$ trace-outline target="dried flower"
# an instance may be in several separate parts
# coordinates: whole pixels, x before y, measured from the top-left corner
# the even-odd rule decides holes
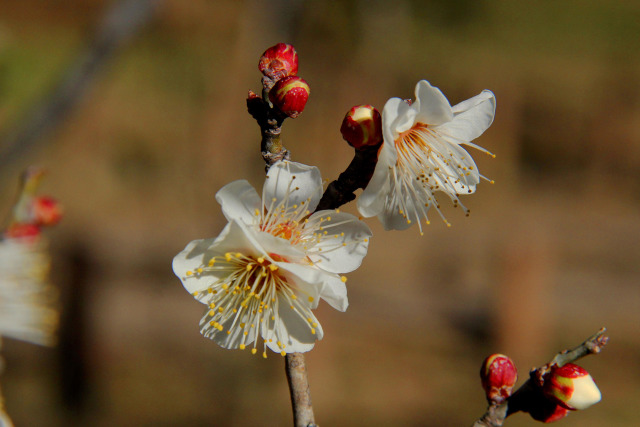
[[[379,153],[377,166],[370,182],[358,200],[358,208],[364,217],[378,216],[386,229],[406,229],[413,223],[417,223],[422,233],[421,218],[429,224],[427,213],[431,207],[435,208],[443,220],[449,225],[440,211],[434,192],[440,191],[450,197],[456,207],[459,203],[468,215],[469,210],[461,204],[458,195],[473,193],[480,179],[485,177],[480,174],[470,154],[460,146],[467,145],[491,154],[471,141],[481,135],[492,123],[495,111],[495,99],[493,93],[487,90],[474,97],[452,107],[441,91],[422,79],[415,87],[416,101],[408,102],[398,98],[392,98],[385,105],[382,115],[382,126],[384,141]]]
[[[273,165],[269,170],[261,198],[247,181],[235,181],[222,188],[216,196],[229,223],[217,238],[193,241],[173,259],[173,270],[188,291],[208,308],[200,323],[201,333],[225,348],[242,349],[253,344],[252,354],[257,352],[259,337],[263,340],[263,356],[266,357],[266,347],[281,354],[309,351],[323,335],[322,328],[312,311],[321,298],[340,311],[347,309],[346,277],[338,275],[357,269],[366,254],[371,233],[367,225],[352,215],[332,210],[313,212],[322,195],[322,181],[317,168],[283,160]]]

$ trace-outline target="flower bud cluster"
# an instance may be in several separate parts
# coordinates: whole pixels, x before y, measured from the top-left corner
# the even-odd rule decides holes
[[[601,393],[592,378],[586,370],[579,366],[568,362],[564,366],[553,365],[546,374],[542,376],[542,384],[534,385],[532,389],[529,401],[522,410],[527,411],[535,420],[548,423],[564,418],[571,411],[585,409],[600,401]],[[493,354],[484,360],[480,373],[482,385],[490,404],[502,404],[511,396],[517,377],[517,371],[511,359],[501,354]]]
[[[40,235],[42,227],[51,226],[57,224],[62,217],[63,211],[62,207],[59,202],[48,196],[36,196],[35,192],[44,173],[42,169],[31,167],[23,174],[22,190],[17,203],[14,207],[12,218],[9,225],[1,235],[5,238],[14,238],[37,239]]]
[[[279,43],[265,50],[260,59],[258,66],[263,75],[263,85],[268,94],[269,100],[271,104],[285,115],[291,118],[295,118],[302,113],[308,99],[310,92],[309,86],[305,80],[297,76],[298,68],[298,55],[293,46],[285,43]]]

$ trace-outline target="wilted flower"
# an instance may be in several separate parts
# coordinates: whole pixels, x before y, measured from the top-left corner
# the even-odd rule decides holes
[[[187,290],[199,301],[208,306],[200,324],[201,333],[225,348],[242,349],[253,344],[252,353],[256,354],[259,336],[263,341],[263,356],[266,357],[266,347],[282,354],[309,351],[323,335],[322,328],[312,311],[321,298],[340,311],[347,309],[345,277],[338,274],[356,270],[366,254],[371,233],[368,226],[352,215],[332,210],[313,212],[322,195],[321,177],[317,168],[285,161],[270,167],[261,198],[250,184],[243,180],[232,182],[221,189],[216,196],[229,223],[217,238],[193,241],[173,259],[173,269]]]
[[[367,187],[358,199],[358,208],[364,217],[378,216],[386,229],[405,229],[417,221],[422,232],[421,218],[429,222],[427,213],[433,205],[447,225],[434,194],[438,191],[443,192],[452,199],[454,206],[461,205],[468,215],[468,210],[460,202],[458,195],[473,193],[482,176],[469,153],[463,149],[462,144],[492,154],[470,142],[481,135],[492,123],[495,111],[495,99],[493,93],[487,90],[452,107],[441,91],[422,79],[416,86],[415,92],[416,100],[412,102],[394,98],[387,101],[382,114],[383,142],[374,174]]]

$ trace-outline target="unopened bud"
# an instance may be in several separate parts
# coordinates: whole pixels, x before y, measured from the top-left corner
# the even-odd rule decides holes
[[[547,401],[547,403],[537,406],[530,412],[531,417],[536,420],[545,423],[549,423],[560,420],[569,414],[569,410],[554,402]]]
[[[304,109],[310,92],[310,89],[306,81],[299,77],[295,76],[291,76],[280,79],[269,92],[269,99],[273,105],[280,109],[283,113],[292,118],[296,118]]]
[[[580,410],[585,409],[601,400],[601,394],[597,386],[588,372],[580,366],[570,363],[560,367],[554,366],[544,379],[543,391],[546,396],[555,400],[559,405],[571,410]]]
[[[350,145],[356,149],[379,145],[383,141],[381,116],[378,110],[370,105],[358,105],[350,109],[345,116],[340,129],[342,136]]]
[[[285,77],[297,75],[298,67],[298,57],[294,47],[291,45],[283,43],[279,43],[267,49],[262,55],[259,61],[258,68],[264,75],[274,81],[280,80]]]
[[[493,354],[484,360],[480,373],[482,384],[489,402],[501,403],[511,395],[514,386],[517,380],[517,370],[512,360],[507,356],[500,354]]]
[[[62,207],[54,198],[43,196],[33,198],[33,217],[36,224],[39,225],[49,226],[57,224],[60,220],[62,216]]]

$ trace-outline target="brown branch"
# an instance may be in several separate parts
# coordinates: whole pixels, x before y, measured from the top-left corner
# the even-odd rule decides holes
[[[248,111],[257,122],[260,127],[261,135],[261,150],[263,158],[266,164],[265,169],[267,170],[276,162],[282,160],[288,160],[290,157],[290,153],[283,145],[280,137],[282,124],[287,116],[271,105],[268,100],[268,89],[265,84],[265,89],[262,98],[250,90],[247,99],[247,107]]]
[[[551,361],[541,367],[532,369],[530,373],[530,378],[511,396],[503,403],[499,405],[494,403],[490,404],[483,416],[474,422],[473,427],[502,427],[505,418],[517,412],[537,412],[552,411],[556,404],[545,398],[541,391],[544,376],[555,366],[562,366],[576,361],[590,354],[598,354],[609,341],[609,337],[605,335],[606,329],[604,327],[573,349],[558,352]]]
[[[285,369],[290,390],[290,395],[293,409],[294,427],[311,427],[316,426],[314,418],[306,367],[304,355],[301,353],[293,353],[285,355],[286,363]]]
[[[160,0],[122,0],[107,11],[87,48],[81,53],[56,85],[50,94],[36,104],[26,115],[25,119],[14,128],[9,130],[2,138],[2,148],[0,152],[0,170],[41,143],[46,135],[60,125],[95,80],[110,58],[150,20]]]
[[[339,175],[338,179],[330,183],[323,195],[316,210],[335,209],[355,199],[355,191],[360,188],[364,189],[368,184],[373,174],[377,161],[377,154],[382,140],[379,145],[368,147],[359,150],[355,150],[354,158],[345,171]]]

